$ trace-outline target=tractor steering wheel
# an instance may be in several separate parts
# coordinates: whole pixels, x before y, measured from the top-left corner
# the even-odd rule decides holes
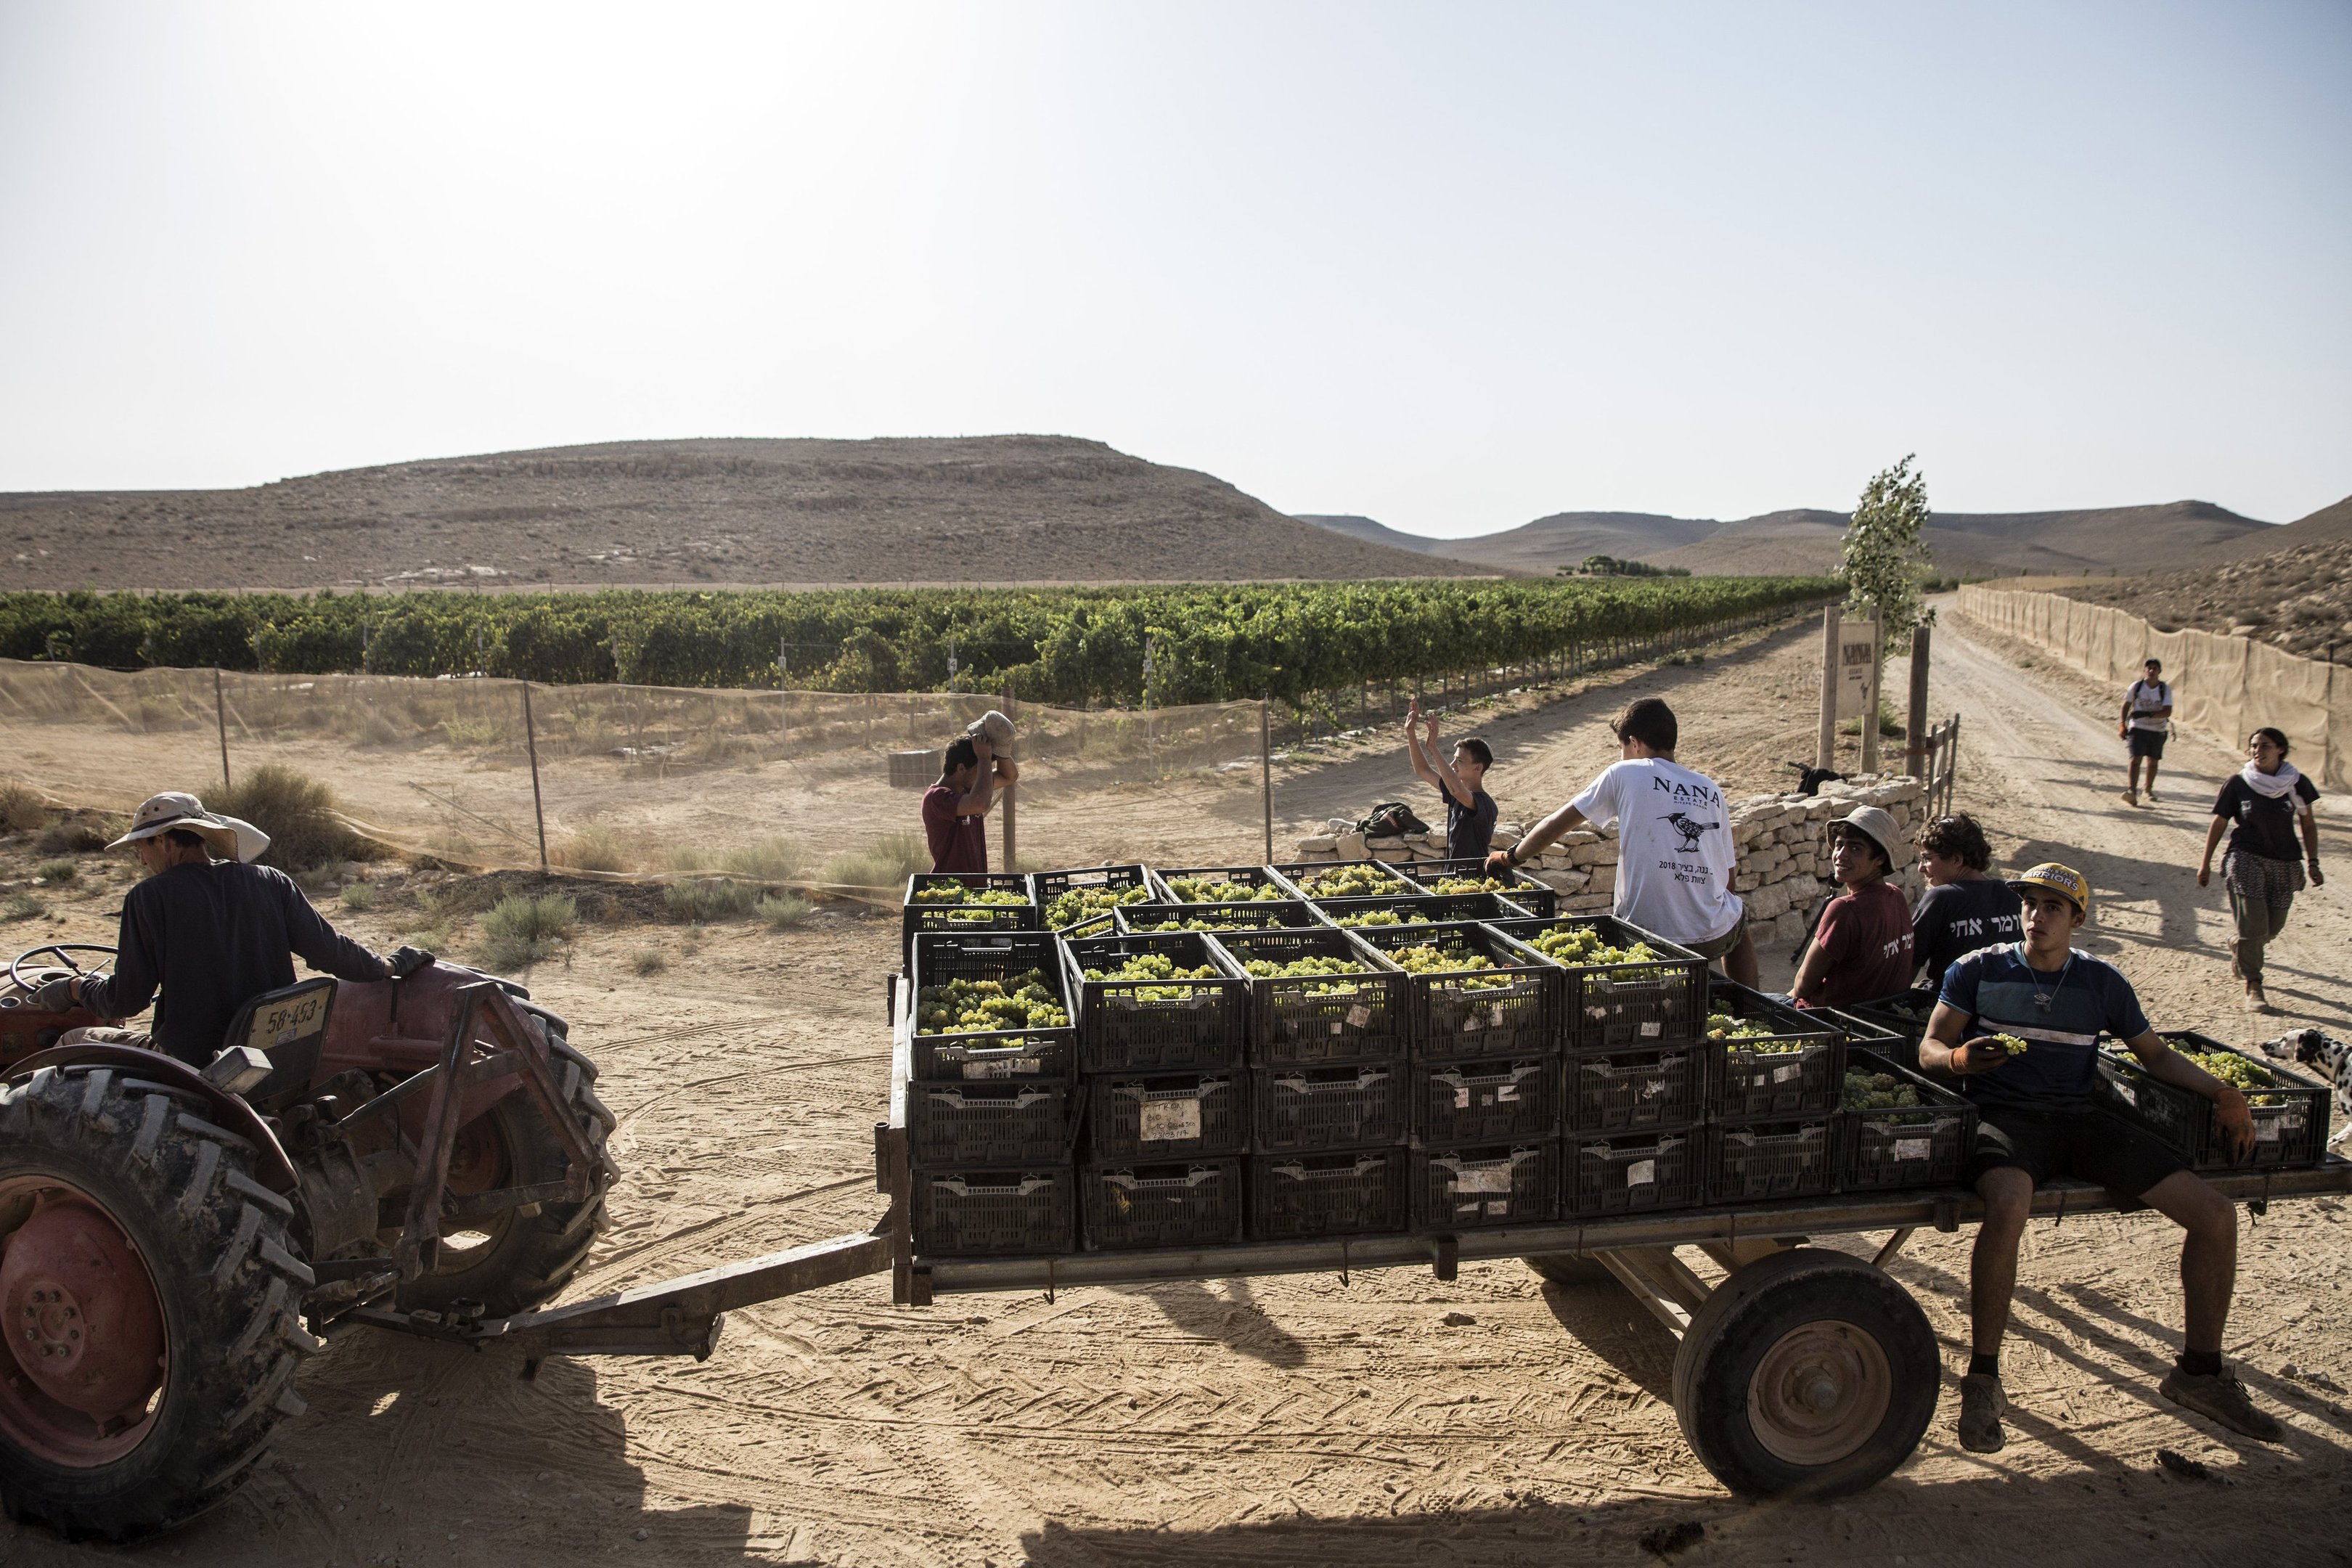
[[[27,962],[42,954],[55,954],[69,976],[79,976],[86,973],[72,957],[73,952],[84,952],[115,957],[118,950],[112,946],[81,943],[50,943],[26,950],[11,962],[7,972],[9,980],[26,993],[35,990],[43,981],[38,978],[27,978],[26,969]]]

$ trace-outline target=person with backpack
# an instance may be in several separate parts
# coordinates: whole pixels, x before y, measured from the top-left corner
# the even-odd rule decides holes
[[[1422,715],[1417,697],[1410,703],[1406,729],[1412,770],[1421,779],[1438,789],[1446,807],[1446,860],[1484,860],[1489,856],[1492,835],[1498,817],[1498,805],[1481,785],[1492,762],[1491,747],[1482,739],[1471,736],[1455,743],[1450,762],[1440,760],[1436,717]]]
[[[2168,684],[2161,679],[2161,661],[2151,657],[2144,661],[2143,677],[2128,689],[2120,710],[2118,735],[2128,746],[2129,773],[2124,799],[2134,806],[2139,805],[2141,765],[2146,762],[2146,798],[2149,805],[2157,804],[2156,783],[2173,710],[2173,696]]]

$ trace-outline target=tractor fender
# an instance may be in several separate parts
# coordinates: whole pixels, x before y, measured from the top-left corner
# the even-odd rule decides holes
[[[205,1080],[198,1070],[173,1057],[134,1047],[93,1042],[54,1047],[22,1058],[6,1070],[10,1080],[21,1079],[42,1070],[87,1066],[113,1068],[200,1098],[207,1105],[213,1123],[255,1146],[254,1177],[279,1194],[296,1196],[299,1183],[291,1162],[266,1120],[249,1103]]]

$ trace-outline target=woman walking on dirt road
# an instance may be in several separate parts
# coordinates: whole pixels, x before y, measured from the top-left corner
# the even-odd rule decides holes
[[[2263,949],[2284,928],[2294,894],[2308,885],[2324,886],[2313,807],[2319,795],[2314,784],[2286,760],[2289,745],[2282,731],[2264,726],[2249,736],[2246,765],[2225,783],[2215,802],[2197,883],[2209,886],[2213,851],[2226,827],[2234,824],[2221,869],[2237,934],[2232,943],[2232,968],[2245,984],[2247,1007],[2258,1013],[2273,1013],[2263,988]],[[2295,841],[2298,824],[2306,853],[2298,862]]]

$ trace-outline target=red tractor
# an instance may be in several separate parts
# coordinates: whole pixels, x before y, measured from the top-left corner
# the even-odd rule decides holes
[[[555,1295],[580,1266],[603,1222],[605,1195],[617,1173],[604,1149],[615,1120],[593,1089],[597,1068],[567,1040],[566,1024],[511,983],[435,963],[401,980],[355,984],[320,976],[256,999],[231,1026],[219,1055],[202,1071],[160,1053],[119,1045],[57,1043],[64,1031],[97,1019],[31,1007],[30,990],[108,948],[38,947],[15,959],[0,995],[0,1496],[13,1518],[123,1542],[176,1526],[229,1495],[266,1453],[278,1421],[304,1408],[293,1387],[297,1367],[339,1323],[367,1321],[449,1331],[528,1311]]]

